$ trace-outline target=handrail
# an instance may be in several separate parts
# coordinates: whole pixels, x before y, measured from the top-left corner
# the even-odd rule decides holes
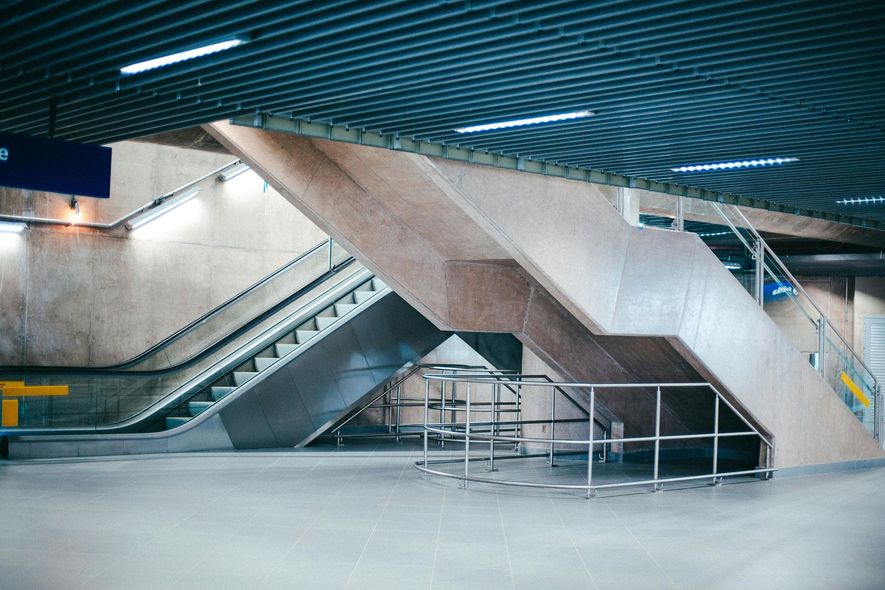
[[[211,172],[163,194],[153,199],[140,207],[135,209],[116,220],[108,223],[90,222],[81,222],[70,220],[4,214],[0,214],[0,221],[9,221],[43,225],[55,225],[68,227],[72,226],[103,230],[110,230],[118,227],[147,210],[158,206],[168,199],[181,192],[242,162],[241,160],[237,159],[216,169]]]
[[[822,320],[824,329],[829,328],[831,332],[839,338],[851,355],[872,378],[873,382],[872,387],[874,391],[878,385],[878,381],[875,375],[869,368],[860,356],[829,320],[827,316],[810,295],[805,290],[796,278],[743,213],[734,205],[731,209],[738,215],[745,226],[775,262],[779,269],[788,279],[793,287],[797,289],[811,304]],[[715,203],[711,203],[714,207],[726,221],[734,232],[743,240],[720,206]],[[765,266],[767,271],[776,278],[776,274]],[[744,242],[745,248],[752,249]]]
[[[777,469],[771,467],[772,442],[754,426],[711,383],[621,383],[551,382],[557,386],[589,390],[590,402],[589,433],[586,438],[556,438],[555,424],[576,421],[572,419],[557,419],[555,410],[551,407],[550,419],[535,420],[498,420],[497,397],[492,397],[491,410],[484,409],[489,404],[481,402],[479,411],[471,398],[470,384],[495,383],[495,376],[460,374],[429,374],[424,376],[425,382],[423,444],[423,460],[415,463],[417,469],[425,473],[460,480],[463,487],[470,481],[501,485],[553,489],[583,490],[589,498],[602,489],[652,484],[654,491],[660,490],[663,484],[671,482],[710,479],[715,486],[725,477],[744,475],[769,475]],[[538,482],[476,476],[470,473],[470,462],[488,460],[488,472],[495,472],[495,443],[531,443],[549,446],[549,466],[554,467],[554,450],[557,445],[582,448],[577,454],[586,453],[587,461],[584,483]],[[633,389],[656,388],[654,435],[612,438],[596,438],[593,427],[597,389]],[[661,434],[662,391],[669,388],[689,388],[705,388],[714,394],[713,428],[711,432],[687,434]],[[604,462],[606,445],[638,442],[653,443],[653,469],[651,479],[622,481],[614,483],[595,483],[593,479],[594,446],[602,445]],[[661,443],[667,441],[711,439],[713,444],[712,469],[709,474],[668,477],[660,471]],[[719,471],[719,439],[756,435],[765,446],[765,466],[734,471]],[[462,383],[467,384],[465,403],[456,407],[443,407],[453,412],[452,421],[429,422],[430,408],[429,386],[431,381]],[[430,460],[429,440],[431,435],[463,442],[463,459]],[[720,431],[720,407],[724,404],[746,425],[747,430]],[[539,375],[510,375],[521,389],[546,388],[552,384],[539,379]],[[519,424],[550,424],[549,437],[519,435]],[[488,444],[488,458],[471,455],[471,443],[474,439]],[[432,468],[433,464],[463,462],[463,472],[459,474]],[[521,453],[503,458],[515,461],[544,455]],[[502,434],[501,425],[516,425],[516,435]],[[489,414],[490,418],[476,422],[470,415],[478,411]],[[454,412],[463,413],[463,419],[455,419]]]
[[[4,436],[62,435],[129,432],[132,428],[152,421],[184,403],[223,374],[230,371],[265,347],[268,341],[274,341],[293,329],[346,291],[355,287],[372,277],[371,272],[364,268],[354,272],[344,280],[305,303],[282,319],[253,337],[241,347],[229,353],[222,359],[211,365],[132,415],[116,422],[102,425],[46,428],[18,428],[4,433],[0,428],[0,439]],[[290,354],[297,355],[321,340],[319,336]],[[221,407],[234,399],[233,394],[218,402],[215,407]],[[187,424],[195,424],[207,417],[202,414]],[[255,382],[249,381],[244,387],[249,387]]]
[[[280,301],[243,324],[204,349],[182,361],[164,368],[132,371],[123,369],[113,365],[106,367],[31,366],[23,367],[1,367],[0,371],[15,373],[54,373],[94,375],[135,376],[164,375],[187,368],[198,362],[207,355],[217,351],[225,346],[278,311],[315,288],[331,276],[347,266],[354,261],[354,257],[349,257],[332,269],[325,272]],[[130,367],[135,362],[131,359],[122,363]]]

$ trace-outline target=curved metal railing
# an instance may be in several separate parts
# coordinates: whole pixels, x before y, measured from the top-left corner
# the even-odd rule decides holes
[[[514,420],[501,420],[494,394],[487,403],[477,404],[471,390],[480,384],[497,386],[498,375],[458,374],[425,374],[424,427],[423,460],[416,463],[416,468],[425,473],[460,480],[465,488],[468,481],[511,486],[575,490],[585,491],[588,498],[596,494],[599,489],[649,485],[657,491],[666,483],[709,479],[713,483],[720,483],[724,477],[759,475],[767,476],[775,470],[771,466],[772,442],[755,428],[715,387],[708,383],[614,383],[559,382],[543,380],[537,375],[510,374],[505,377],[512,384],[518,384],[522,395],[535,395],[538,388],[555,388],[587,391],[589,399],[589,410],[584,420],[556,418],[555,406],[549,418],[518,420],[519,425],[546,424],[551,427],[549,437],[500,434],[499,428],[514,425]],[[502,478],[481,477],[470,472],[470,463],[476,461],[488,461],[489,471],[495,471],[495,443],[549,446],[549,464],[553,466],[554,448],[559,447],[586,449],[582,452],[587,458],[586,478],[579,483],[551,483]],[[616,391],[623,395],[635,394],[639,390],[655,390],[654,435],[596,439],[593,426],[598,391]],[[696,391],[708,390],[714,397],[714,415],[712,432],[684,434],[661,434],[662,392],[673,389]],[[638,443],[653,446],[653,470],[651,479],[598,483],[592,480],[595,448],[601,451],[610,446]],[[708,473],[691,475],[667,476],[661,474],[661,444],[665,442],[699,440],[712,440],[712,470]],[[764,466],[730,471],[720,471],[720,439],[752,436],[758,438],[764,452]],[[430,382],[445,382],[463,384],[466,396],[464,404],[444,405],[443,409],[464,418],[449,421],[431,422]],[[463,443],[463,459],[449,458],[430,460],[430,437],[443,437]],[[587,423],[590,434],[584,438],[557,438],[553,426],[558,423],[578,421]],[[720,412],[727,407],[740,421],[746,430],[720,430]],[[488,443],[489,456],[477,458],[471,455],[471,446],[477,442]],[[462,461],[464,470],[459,473],[443,471],[431,466]],[[526,454],[507,457],[511,459],[530,458],[539,455]],[[477,414],[484,414],[487,418],[478,422],[475,418]]]

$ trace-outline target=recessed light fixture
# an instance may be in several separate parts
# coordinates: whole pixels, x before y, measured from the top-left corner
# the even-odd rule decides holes
[[[154,69],[163,67],[184,61],[216,53],[236,47],[246,42],[243,38],[237,38],[211,44],[196,48],[187,50],[128,65],[120,69],[120,72],[125,75],[131,75]]]
[[[0,221],[0,233],[9,233],[18,234],[24,231],[25,228],[27,227],[25,223],[15,222],[6,222]]]
[[[729,262],[725,262],[725,268],[729,270],[740,270],[742,269],[742,265],[738,263]]]
[[[885,196],[877,195],[879,196],[873,196],[854,198],[849,198],[838,200],[837,199],[836,204],[843,205],[876,205],[885,203]]]
[[[671,168],[671,171],[684,173],[693,172],[700,172],[761,167],[779,165],[800,161],[798,158],[790,157],[777,157],[775,158],[761,158],[745,160],[732,161],[698,164],[688,165]]]
[[[149,210],[126,222],[125,227],[131,231],[148,223],[191,200],[196,197],[199,192],[199,188],[194,187],[186,191],[167,200],[161,204]]]
[[[539,124],[571,120],[589,117],[595,114],[591,111],[586,110],[581,111],[528,118],[465,127],[454,129],[459,133],[471,133],[508,128]]]
[[[723,231],[719,232],[713,232],[699,233],[698,236],[701,237],[716,237],[728,235],[730,235],[733,233],[730,231]]]

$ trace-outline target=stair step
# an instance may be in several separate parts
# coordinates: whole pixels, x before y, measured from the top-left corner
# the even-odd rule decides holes
[[[191,417],[166,417],[165,420],[166,429],[172,429],[181,426],[190,420],[191,420]]]
[[[334,305],[336,316],[340,317],[348,313],[358,306],[355,304],[351,304],[337,303]]]
[[[213,405],[214,402],[206,401],[192,401],[188,403],[188,410],[191,416],[191,417],[195,417]]]
[[[214,401],[219,401],[234,390],[237,387],[223,386],[213,386],[211,389],[211,394]]]
[[[254,361],[256,369],[260,372],[265,370],[280,359],[273,357],[255,357]]]
[[[241,386],[256,376],[259,372],[233,372],[233,378],[234,382],[237,387]]]
[[[353,294],[355,302],[359,304],[363,303],[375,295],[376,291],[355,291]]]
[[[386,288],[388,286],[384,282],[377,278],[373,278],[371,282],[372,282],[372,286],[373,290],[378,291],[379,291]]]
[[[317,335],[320,332],[317,330],[296,330],[296,339],[299,344],[303,344],[303,343]]]
[[[337,321],[339,319],[336,317],[316,317],[315,320],[318,330],[324,330]]]
[[[282,357],[287,355],[299,347],[299,344],[280,343],[275,345],[275,351],[278,357]]]

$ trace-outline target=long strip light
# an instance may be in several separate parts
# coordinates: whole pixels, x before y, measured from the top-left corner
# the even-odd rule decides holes
[[[228,40],[152,59],[127,65],[119,70],[123,75],[131,75],[154,69],[163,67],[184,61],[216,53],[236,47],[246,42],[243,38],[236,38]]]
[[[733,233],[730,231],[721,231],[719,232],[713,232],[699,233],[698,236],[703,238],[704,237],[716,237],[728,235],[730,235]]]
[[[245,164],[240,164],[222,173],[217,176],[217,180],[220,182],[226,182],[250,170],[250,166]]]
[[[730,262],[725,262],[724,264],[726,269],[731,270],[740,270],[742,269],[742,265],[738,263]]]
[[[836,204],[843,205],[876,205],[885,203],[885,196],[874,196],[854,198],[849,198],[838,200],[837,199]]]
[[[194,187],[186,191],[167,200],[160,205],[149,210],[126,222],[125,227],[130,231],[138,228],[179,207],[185,203],[195,198],[199,192],[199,188]]]
[[[0,233],[7,233],[18,234],[23,232],[27,227],[25,223],[17,222],[8,222],[0,221]]]
[[[800,161],[799,158],[789,157],[778,157],[774,158],[759,158],[755,159],[709,163],[688,165],[671,168],[671,171],[683,173],[698,172],[752,168],[779,165]]]
[[[581,111],[543,116],[477,125],[454,129],[458,133],[472,133],[500,129],[524,126],[570,120],[585,118],[594,115],[593,111],[585,110]]]

